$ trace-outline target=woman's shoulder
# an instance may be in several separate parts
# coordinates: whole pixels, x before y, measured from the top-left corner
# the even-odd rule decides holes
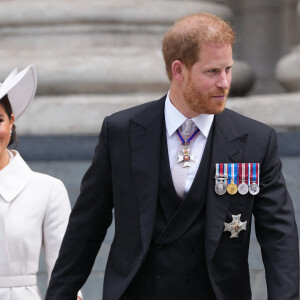
[[[34,181],[34,183],[38,188],[38,184],[44,185],[59,186],[65,186],[64,185],[61,180],[53,176],[33,170],[31,168],[18,151],[15,150],[11,151],[14,155],[14,162],[16,162],[16,169],[18,169],[23,174],[25,169],[27,171],[25,175],[30,177],[31,181]]]
[[[59,184],[63,182],[59,179],[53,176],[49,175],[48,174],[39,172],[32,170],[32,178],[33,176],[35,180],[38,180],[42,182],[46,182],[54,184]]]
[[[47,186],[52,189],[57,189],[61,190],[61,189],[65,190],[66,189],[64,184],[61,180],[57,178],[47,174],[34,171],[32,171],[32,175],[31,180],[35,185],[38,185],[38,187]]]

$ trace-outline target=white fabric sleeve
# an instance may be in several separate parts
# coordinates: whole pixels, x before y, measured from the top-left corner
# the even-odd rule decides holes
[[[69,218],[71,210],[70,203],[67,191],[64,185],[60,180],[53,178],[53,181],[49,197],[43,225],[43,241],[45,257],[45,260],[47,268],[48,279],[47,284],[49,284],[51,274],[58,255],[62,240],[65,233]],[[77,295],[83,299],[81,291],[79,291]]]

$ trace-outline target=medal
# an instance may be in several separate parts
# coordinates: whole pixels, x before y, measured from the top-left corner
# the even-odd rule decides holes
[[[231,163],[233,164],[228,164],[228,174],[231,181],[229,185],[228,183],[227,190],[227,192],[232,195],[236,194],[238,189],[236,184],[235,182],[237,178],[236,179],[237,171],[237,164],[235,164]]]
[[[195,156],[189,154],[190,151],[191,150],[185,147],[182,151],[183,153],[183,155],[179,155],[178,153],[178,163],[183,162],[183,167],[191,167],[191,165],[190,161],[196,161]]]
[[[226,193],[227,185],[227,181],[228,177],[227,172],[227,164],[223,164],[219,163],[221,164],[216,164],[216,173],[215,178],[216,182],[215,187],[215,191],[218,195],[222,195]]]
[[[218,181],[220,182],[216,183],[215,188],[215,192],[219,195],[224,195],[226,192],[226,188],[227,186],[225,182],[223,181]]]
[[[240,163],[242,164],[239,164],[239,178],[241,181],[241,182],[238,187],[238,192],[242,195],[244,195],[248,193],[249,187],[248,189],[248,184],[245,183],[246,180],[247,182],[248,176],[248,164],[244,163]]]
[[[236,194],[238,189],[236,184],[233,182],[231,182],[227,187],[227,192],[232,195]]]
[[[260,189],[259,190],[259,186],[255,183],[253,183],[249,186],[249,190],[250,194],[255,195],[257,195],[258,194]]]
[[[242,195],[243,195],[247,194],[249,190],[248,185],[244,182],[242,182],[238,187],[238,192]]]
[[[232,221],[233,222],[229,223],[224,222],[224,232],[229,231],[231,234],[230,238],[238,238],[238,234],[243,230],[246,230],[246,227],[247,221],[243,222],[240,220],[241,214],[237,215],[232,215]]]
[[[250,183],[249,190],[250,194],[255,195],[257,195],[259,192],[260,191],[259,186],[259,163],[251,163],[249,168],[250,170]]]
[[[191,161],[196,161],[195,155],[191,154],[190,155],[190,150],[187,146],[192,142],[200,131],[198,127],[191,136],[186,140],[183,137],[180,131],[177,128],[176,132],[179,138],[182,145],[184,145],[184,149],[182,150],[183,154],[184,155],[179,155],[178,153],[178,163],[183,162],[183,167],[190,167],[192,166]]]

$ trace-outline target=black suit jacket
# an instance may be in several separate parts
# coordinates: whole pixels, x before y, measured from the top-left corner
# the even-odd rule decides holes
[[[298,236],[291,199],[286,189],[277,148],[276,133],[272,128],[226,109],[223,113],[215,116],[210,170],[207,190],[205,246],[208,271],[217,299],[228,300],[236,299],[239,289],[249,289],[248,257],[251,217],[254,213],[257,237],[261,247],[263,260],[265,266],[269,300],[298,300],[299,266]],[[78,291],[85,282],[92,268],[96,256],[112,221],[112,212],[114,207],[115,227],[115,234],[108,260],[104,281],[103,300],[117,300],[123,294],[144,260],[152,238],[158,195],[158,180],[162,130],[163,126],[165,97],[159,100],[141,105],[115,114],[105,119],[91,166],[83,178],[80,195],[72,211],[69,223],[52,276],[46,300],[74,300]],[[217,195],[214,191],[215,163],[254,162],[260,163],[260,192],[257,196],[247,195]],[[230,223],[233,214],[242,213],[242,221],[247,220],[247,230],[240,233],[239,239],[230,239],[228,232],[223,232],[225,221]],[[178,227],[178,236],[187,228]],[[172,299],[172,289],[170,289],[170,299]]]

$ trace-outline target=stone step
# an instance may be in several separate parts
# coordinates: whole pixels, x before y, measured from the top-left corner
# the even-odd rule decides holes
[[[293,93],[289,94],[283,93],[285,94],[276,94],[249,96],[250,97],[233,98],[228,101],[227,107],[244,115],[262,122],[267,124],[275,128],[280,131],[293,130],[295,131],[300,130],[300,120],[299,116],[300,106],[300,93]]]
[[[17,65],[20,69],[30,64],[35,64],[38,72],[38,94],[45,95],[81,93],[129,93],[141,91],[146,92],[162,92],[168,87],[168,82],[161,53],[161,40],[166,30],[175,20],[184,15],[200,11],[212,12],[228,20],[232,18],[232,11],[224,5],[210,1],[185,1],[183,6],[175,5],[173,1],[139,1],[135,0],[121,1],[92,1],[86,2],[79,0],[71,2],[67,0],[46,2],[36,1],[1,1],[0,22],[0,30],[1,42],[0,57],[1,61],[0,72],[1,76],[5,76]],[[242,94],[250,88],[253,82],[253,75],[249,66],[243,62],[237,60],[233,72],[233,82],[232,91],[236,94]]]
[[[14,65],[22,66],[27,64],[34,63],[37,69],[38,81],[38,94],[46,95],[61,94],[86,93],[92,94],[99,93],[128,93],[140,91],[149,92],[160,92],[164,90],[168,87],[168,81],[165,70],[162,55],[159,50],[152,49],[132,48],[110,48],[105,48],[90,49],[81,53],[75,53],[75,51],[54,54],[46,51],[33,54],[31,51],[23,51],[21,57],[11,58],[1,64],[0,70],[0,74],[7,74],[12,69]],[[2,58],[3,50],[0,50],[0,56]],[[9,55],[13,56],[14,52]]]
[[[117,48],[93,48],[85,52],[77,53],[73,50],[66,53],[51,53],[52,50],[47,50],[42,52],[22,51],[22,56],[16,56],[16,53],[12,52],[8,55],[2,48],[0,51],[0,58],[5,56],[6,60],[1,63],[0,70],[0,74],[6,74],[1,78],[1,82],[15,66],[22,66],[19,69],[33,63],[37,67],[38,83],[37,94],[44,95],[62,95],[78,93],[86,93],[90,94],[105,93],[111,94],[141,92],[163,92],[168,89],[169,83],[166,73],[163,58],[160,49],[148,48],[119,47]],[[238,91],[248,89],[253,79],[251,71],[247,65],[243,61],[236,60],[233,70],[233,74],[232,91],[236,94]]]
[[[85,23],[130,24],[170,24],[182,16],[200,11],[204,11],[217,14],[223,18],[228,19],[232,17],[232,13],[230,9],[218,1],[207,1],[203,0],[197,1],[190,0],[184,1],[184,5],[178,5],[172,0],[165,1],[135,0],[104,0],[98,1],[92,0],[88,1],[80,0],[59,0],[46,1],[36,0],[31,1],[11,0],[1,0],[0,25],[19,26],[32,26],[44,24],[64,24]]]
[[[181,16],[201,11],[214,13],[227,20],[233,17],[230,9],[224,5],[210,1],[185,1],[183,5],[175,5],[173,1],[128,0],[124,1],[115,0],[87,1],[80,0],[70,1],[66,0],[60,1],[34,1],[1,1],[0,22],[0,33],[2,41],[2,50],[10,50],[21,55],[23,50],[32,51],[35,55],[41,51],[49,54],[72,53],[77,52],[81,53],[92,52],[94,47],[120,47],[129,46],[160,47],[161,38],[169,26]]]
[[[103,121],[104,117],[118,111],[153,100],[158,99],[164,94],[160,93],[133,93],[131,94],[107,95],[83,95],[38,96],[26,113],[16,122],[18,134],[23,135],[35,135],[39,136],[56,135],[98,135]],[[265,123],[280,130],[300,130],[300,120],[298,112],[300,111],[300,93],[293,94],[265,95],[240,98],[229,98],[227,102],[227,107],[232,109],[249,117]]]
[[[104,48],[107,52],[107,48],[124,47],[153,47],[159,49],[162,36],[169,26],[178,18],[184,15],[200,11],[212,12],[226,19],[232,18],[232,14],[230,9],[223,5],[204,1],[186,1],[183,6],[174,5],[174,1],[166,1],[160,2],[145,0],[109,1],[105,0],[97,1],[72,1],[65,0],[48,2],[42,1],[1,1],[0,22],[0,35],[2,40],[1,55],[13,52],[17,57],[28,56],[28,52],[32,52],[32,57],[36,55],[41,56],[82,54],[83,56],[95,53],[94,48]]]

